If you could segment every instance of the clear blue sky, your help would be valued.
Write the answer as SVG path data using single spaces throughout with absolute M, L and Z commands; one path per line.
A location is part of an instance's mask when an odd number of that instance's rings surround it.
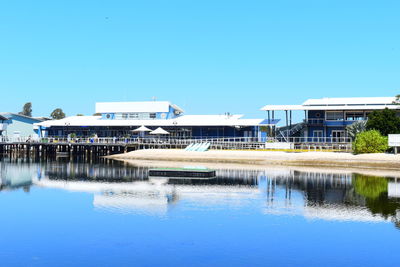
M 28 101 L 33 102 L 34 116 L 47 115 L 55 108 L 60 107 L 69 115 L 94 113 L 94 102 L 99 101 L 137 101 L 150 100 L 154 95 L 159 100 L 169 100 L 181 106 L 190 114 L 244 113 L 249 117 L 266 117 L 259 109 L 266 104 L 298 104 L 308 98 L 366 96 L 392 96 L 400 92 L 400 1 L 323 1 L 249 1 L 205 1 L 164 1 L 99 1 L 17 1 L 3 1 L 0 5 L 0 111 L 20 111 L 23 104 Z

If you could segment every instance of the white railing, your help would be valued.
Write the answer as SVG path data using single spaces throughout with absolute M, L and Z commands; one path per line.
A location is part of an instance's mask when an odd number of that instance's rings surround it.
M 349 137 L 281 137 L 276 139 L 279 142 L 301 143 L 351 143 L 352 139 Z
M 285 142 L 292 143 L 351 143 L 352 139 L 349 137 L 275 137 L 277 138 L 269 137 L 260 138 L 256 137 L 236 137 L 214 138 L 192 138 L 170 137 L 135 137 L 137 138 L 97 137 L 74 138 L 58 137 L 35 138 L 27 137 L 10 137 L 0 136 L 0 142 L 5 143 L 25 142 L 32 143 L 60 143 L 83 144 L 158 144 L 162 143 L 171 144 L 186 144 L 202 142 L 208 142 L 212 144 L 217 143 L 255 143 L 260 144 L 277 142 L 281 143 Z
M 39 138 L 25 137 L 14 137 L 0 136 L 0 143 L 9 143 L 26 142 L 38 142 L 40 141 Z

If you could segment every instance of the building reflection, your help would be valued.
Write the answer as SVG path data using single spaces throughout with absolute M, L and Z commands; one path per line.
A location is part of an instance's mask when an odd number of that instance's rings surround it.
M 17 190 L 21 189 L 26 192 L 29 192 L 32 185 L 32 180 L 39 176 L 37 172 L 34 172 L 39 169 L 35 166 L 27 165 L 23 165 L 17 162 L 18 163 L 8 164 L 10 163 L 5 164 L 0 161 L 0 191 L 8 191 Z
M 301 214 L 305 217 L 311 219 L 317 219 L 347 221 L 364 221 L 368 222 L 393 221 L 397 227 L 399 224 L 399 217 L 400 203 L 399 194 L 400 184 L 397 179 L 370 176 L 366 176 L 358 174 L 345 174 L 294 172 L 290 176 L 278 177 L 262 177 L 266 180 L 267 188 L 267 198 L 265 211 L 268 213 L 277 213 L 277 209 L 282 214 Z
M 88 192 L 95 194 L 93 203 L 96 209 L 128 213 L 139 213 L 164 215 L 181 200 L 191 201 L 205 205 L 214 205 L 222 202 L 237 206 L 239 200 L 244 200 L 250 196 L 257 197 L 259 193 L 258 184 L 259 171 L 234 171 L 227 169 L 216 170 L 217 177 L 210 179 L 189 179 L 147 178 L 148 168 L 144 167 L 137 167 L 133 168 L 119 162 L 108 165 L 102 165 L 82 163 L 52 164 L 43 169 L 42 179 L 38 179 L 33 183 L 37 186 L 56 188 L 60 188 L 71 191 Z
M 84 163 L 80 161 L 58 161 L 48 162 L 9 162 L 0 161 L 0 190 L 15 190 L 22 189 L 28 192 L 32 186 L 54 188 L 59 188 L 63 190 L 85 192 L 93 194 L 93 205 L 97 210 L 127 213 L 139 213 L 157 215 L 165 215 L 181 203 L 189 203 L 197 208 L 240 207 L 262 208 L 264 214 L 285 215 L 298 215 L 313 220 L 363 221 L 368 222 L 393 222 L 396 226 L 400 226 L 400 181 L 394 178 L 387 178 L 350 174 L 327 172 L 303 172 L 292 170 L 248 170 L 216 169 L 217 178 L 200 180 L 192 179 L 147 179 L 148 167 L 134 167 L 117 161 L 96 161 Z

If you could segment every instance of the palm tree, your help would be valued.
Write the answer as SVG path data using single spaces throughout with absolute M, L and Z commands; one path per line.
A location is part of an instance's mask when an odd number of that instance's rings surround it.
M 352 140 L 354 140 L 357 134 L 358 134 L 365 131 L 366 129 L 366 127 L 367 121 L 358 121 L 352 124 L 347 126 L 346 129 L 348 137 L 352 138 Z
M 394 97 L 396 98 L 394 102 L 393 100 L 393 104 L 395 104 L 399 105 L 400 103 L 400 94 L 399 94 Z

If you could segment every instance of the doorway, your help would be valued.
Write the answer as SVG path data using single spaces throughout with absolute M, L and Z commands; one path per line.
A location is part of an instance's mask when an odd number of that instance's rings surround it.
M 332 142 L 344 142 L 345 140 L 346 134 L 344 130 L 332 130 Z

